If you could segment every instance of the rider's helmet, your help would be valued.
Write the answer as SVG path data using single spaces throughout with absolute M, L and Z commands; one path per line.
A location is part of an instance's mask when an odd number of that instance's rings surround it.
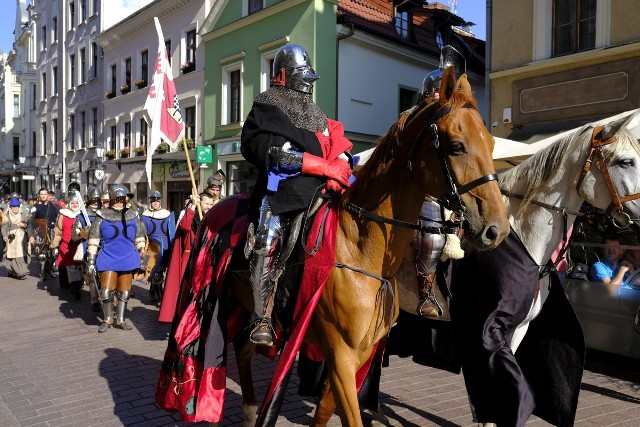
M 87 194 L 87 204 L 90 204 L 89 205 L 94 201 L 98 201 L 98 203 L 101 201 L 102 193 L 100 189 L 96 187 L 91 187 L 93 188 L 90 188 Z
M 109 196 L 111 203 L 115 204 L 120 202 L 122 203 L 126 203 L 126 199 L 128 191 L 127 188 L 120 184 L 112 184 L 109 190 Z
M 449 67 L 454 67 L 454 73 L 457 79 L 466 72 L 466 62 L 465 58 L 461 53 L 451 46 L 448 45 L 443 47 L 441 51 L 439 68 L 428 73 L 423 80 L 422 91 L 420 97 L 421 100 L 438 91 L 440 86 L 440 83 L 444 70 Z
M 162 199 L 162 194 L 158 191 L 153 191 L 148 197 L 148 201 L 150 202 L 157 201 Z
M 225 175 L 223 171 L 220 169 L 207 178 L 207 188 L 215 187 L 220 188 L 221 188 L 224 183 L 225 179 Z
M 300 45 L 295 44 L 291 44 L 282 47 L 275 55 L 273 65 L 273 77 L 271 85 L 285 87 L 301 92 L 312 94 L 314 82 L 320 78 L 312 67 L 308 52 Z

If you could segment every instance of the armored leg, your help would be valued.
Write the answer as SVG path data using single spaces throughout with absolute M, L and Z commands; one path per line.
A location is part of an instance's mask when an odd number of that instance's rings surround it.
M 118 276 L 117 290 L 116 295 L 117 305 L 117 309 L 114 327 L 125 330 L 131 330 L 132 326 L 125 322 L 125 317 L 124 315 L 127 303 L 131 296 L 132 273 L 120 273 Z
M 103 321 L 98 330 L 100 332 L 106 332 L 110 326 L 114 323 L 113 308 L 113 299 L 115 291 L 117 279 L 117 273 L 112 271 L 100 272 L 101 287 L 100 294 L 100 299 L 102 303 L 103 315 Z
M 250 278 L 253 292 L 254 308 L 252 317 L 254 324 L 249 340 L 258 345 L 273 346 L 273 330 L 271 322 L 271 308 L 269 303 L 272 299 L 281 270 L 275 266 L 281 249 L 281 241 L 286 225 L 286 219 L 278 215 L 273 215 L 269 206 L 267 198 L 264 197 L 261 204 L 258 225 L 254 235 L 250 230 L 247 244 L 253 246 L 247 252 L 250 258 Z
M 91 299 L 92 309 L 94 312 L 100 311 L 100 303 L 99 286 L 97 278 L 97 274 L 95 272 L 89 273 L 86 268 L 83 267 L 83 279 L 89 289 Z

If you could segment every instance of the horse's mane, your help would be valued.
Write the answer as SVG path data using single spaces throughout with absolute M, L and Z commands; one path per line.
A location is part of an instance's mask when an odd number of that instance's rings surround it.
M 372 182 L 373 178 L 378 176 L 386 170 L 393 159 L 399 157 L 398 151 L 401 146 L 401 139 L 405 125 L 409 119 L 419 115 L 425 114 L 429 117 L 433 116 L 441 106 L 432 95 L 424 100 L 414 107 L 401 113 L 396 123 L 393 124 L 386 134 L 378 138 L 375 149 L 363 167 L 357 173 L 357 178 L 349 191 L 345 196 L 347 200 L 350 194 L 366 189 L 367 185 Z M 470 104 L 477 109 L 477 103 L 474 97 L 470 94 L 462 90 L 455 90 L 449 102 L 453 110 L 466 104 Z M 425 125 L 429 122 L 425 119 L 421 119 Z
M 549 146 L 533 155 L 519 165 L 501 174 L 499 178 L 499 185 L 502 191 L 509 191 L 521 179 L 528 183 L 524 191 L 523 200 L 518 213 L 522 213 L 526 207 L 535 197 L 543 187 L 553 180 L 566 162 L 565 154 L 581 148 L 586 154 L 591 141 L 594 124 L 588 124 L 559 139 Z M 636 151 L 640 151 L 633 136 L 626 129 L 621 129 L 617 134 L 617 141 L 602 148 L 606 163 L 616 154 L 633 147 Z

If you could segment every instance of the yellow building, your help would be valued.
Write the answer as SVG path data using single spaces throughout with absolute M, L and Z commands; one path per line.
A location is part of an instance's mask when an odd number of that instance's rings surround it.
M 490 96 L 489 114 L 492 133 L 496 136 L 531 142 L 553 133 L 628 110 L 640 107 L 640 26 L 637 0 L 537 0 L 527 1 L 493 0 L 487 2 L 488 8 L 487 37 Z

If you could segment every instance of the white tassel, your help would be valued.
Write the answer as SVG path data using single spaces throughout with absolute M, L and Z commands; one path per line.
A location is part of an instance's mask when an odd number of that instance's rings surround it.
M 446 242 L 441 254 L 440 260 L 444 262 L 448 259 L 459 259 L 463 258 L 464 254 L 464 250 L 462 249 L 460 240 L 456 234 L 446 234 Z

